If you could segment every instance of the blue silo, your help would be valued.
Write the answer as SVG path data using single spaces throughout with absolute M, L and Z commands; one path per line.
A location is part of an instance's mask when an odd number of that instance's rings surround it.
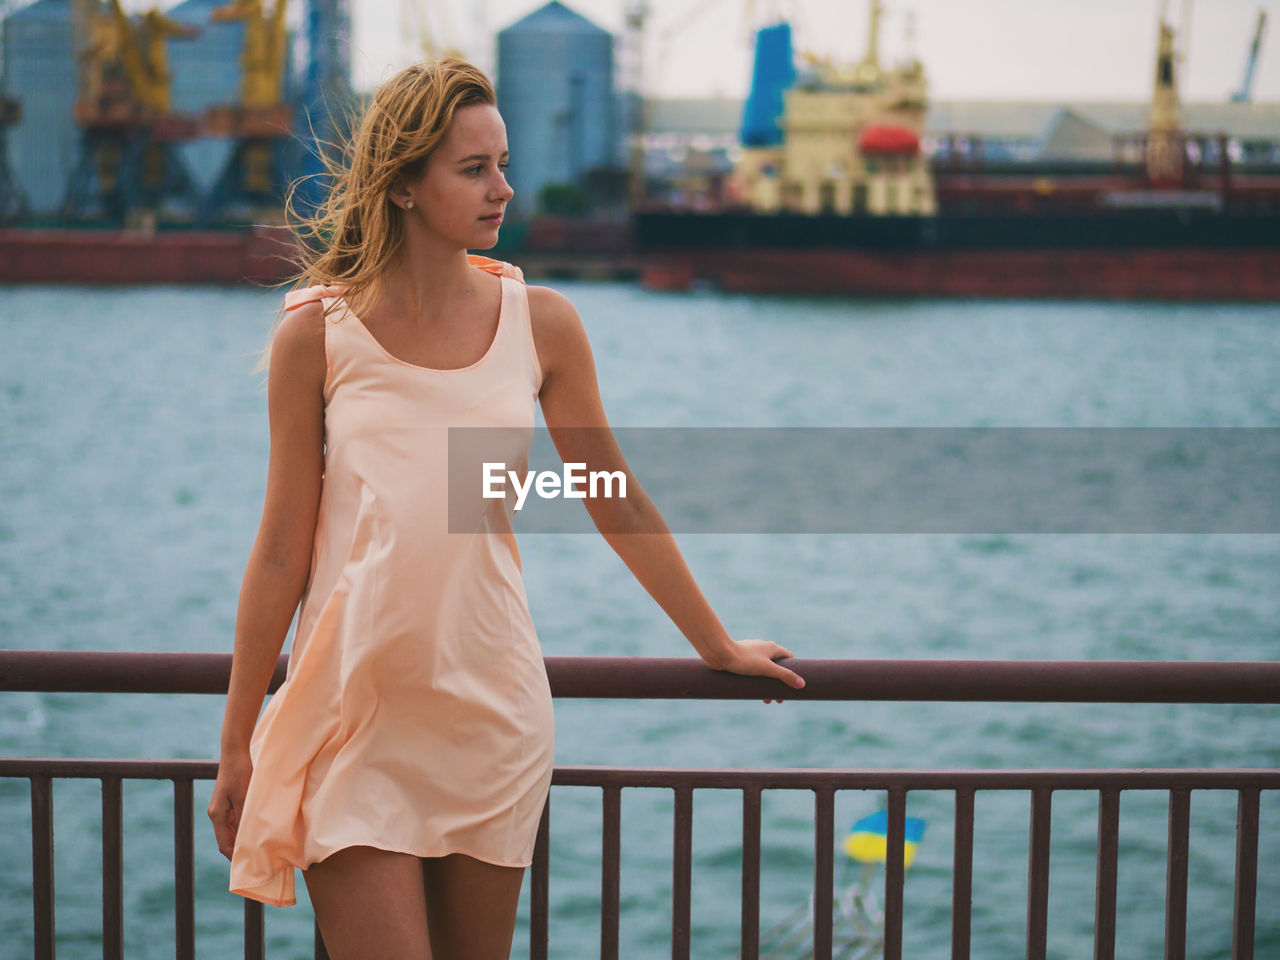
M 498 33 L 497 84 L 499 107 L 505 121 L 511 155 L 510 183 L 516 192 L 512 202 L 514 216 L 521 220 L 537 212 L 537 197 L 546 184 L 581 183 L 584 174 L 592 168 L 617 166 L 621 131 L 615 121 L 614 36 L 557 0 L 553 0 Z
M 70 0 L 40 0 L 14 12 L 5 20 L 3 40 L 4 80 L 0 87 L 21 103 L 21 121 L 8 130 L 8 151 L 15 179 L 26 193 L 32 214 L 55 214 L 61 205 L 69 174 L 76 161 L 80 133 L 73 120 L 73 106 L 77 92 L 77 72 Z
M 169 41 L 169 60 L 172 79 L 172 106 L 175 111 L 202 117 L 206 109 L 212 106 L 238 102 L 240 94 L 241 72 L 240 61 L 245 27 L 242 21 L 210 22 L 210 12 L 225 4 L 225 0 L 186 0 L 167 11 L 167 16 L 200 29 L 200 35 L 192 39 L 174 39 Z M 182 146 L 184 158 L 193 177 L 202 191 L 207 190 L 225 163 L 231 147 L 230 137 L 203 137 Z

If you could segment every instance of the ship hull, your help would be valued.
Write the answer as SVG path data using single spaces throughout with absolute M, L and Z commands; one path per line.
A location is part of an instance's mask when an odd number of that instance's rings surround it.
M 289 232 L 281 228 L 262 228 L 242 231 L 186 231 L 50 230 L 22 229 L 0 230 L 0 283 L 95 284 L 220 284 L 253 283 L 268 284 L 283 281 L 294 273 L 293 260 L 296 248 Z
M 683 289 L 706 284 L 731 292 L 917 297 L 1021 297 L 1246 301 L 1280 301 L 1280 217 L 1230 217 L 1203 211 L 1158 211 L 1138 216 L 1038 217 L 1019 216 L 861 217 L 779 215 L 651 213 L 637 215 L 635 227 L 643 283 L 653 289 Z

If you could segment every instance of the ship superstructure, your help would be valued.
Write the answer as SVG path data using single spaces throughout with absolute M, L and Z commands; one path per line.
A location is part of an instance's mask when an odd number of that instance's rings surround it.
M 910 214 L 929 215 L 937 210 L 932 176 L 921 146 L 927 103 L 927 80 L 923 64 L 915 57 L 894 68 L 884 68 L 879 59 L 879 33 L 883 7 L 879 0 L 871 0 L 868 48 L 859 63 L 842 63 L 830 58 L 807 56 L 807 65 L 792 74 L 791 30 L 785 22 L 767 27 L 758 34 L 754 83 L 743 132 L 743 154 L 730 187 L 741 205 L 760 213 Z M 775 104 L 782 108 L 773 117 L 768 114 Z M 793 76 L 794 80 L 783 90 L 780 85 Z
M 644 205 L 632 215 L 644 280 L 648 286 L 684 288 L 700 283 L 737 291 L 915 296 L 1022 296 L 1280 301 L 1280 175 L 1235 167 L 1225 132 L 1186 129 L 1179 94 L 1180 34 L 1160 13 L 1151 103 L 1134 128 L 1104 136 L 1087 162 L 1050 155 L 1025 161 L 988 159 L 980 140 L 961 132 L 932 132 L 934 152 L 927 156 L 922 143 L 929 91 L 924 65 L 912 57 L 894 70 L 883 67 L 877 50 L 881 2 L 871 0 L 868 51 L 856 64 L 793 56 L 789 26 L 772 23 L 757 35 L 757 62 L 742 127 L 742 157 L 718 205 Z M 1076 127 L 1095 137 L 1088 123 Z

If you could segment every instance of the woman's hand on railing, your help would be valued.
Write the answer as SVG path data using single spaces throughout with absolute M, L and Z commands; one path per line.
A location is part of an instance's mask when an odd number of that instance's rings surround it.
M 217 776 L 207 812 L 212 822 L 219 851 L 230 860 L 232 856 L 241 813 L 253 768 L 248 748 L 230 753 L 223 751 L 219 764 Z
M 742 675 L 773 677 L 797 689 L 803 688 L 805 680 L 793 671 L 775 662 L 776 658 L 793 658 L 795 654 L 775 642 L 756 639 L 745 639 L 736 642 L 714 663 L 708 661 L 708 665 L 714 668 Z M 763 701 L 767 704 L 775 701 L 768 699 Z M 785 702 L 778 698 L 777 703 Z

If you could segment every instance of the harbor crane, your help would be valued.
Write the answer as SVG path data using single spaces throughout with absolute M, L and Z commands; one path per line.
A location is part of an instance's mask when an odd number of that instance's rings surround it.
M 1190 11 L 1190 0 L 1185 4 L 1181 25 L 1181 38 L 1166 16 L 1167 1 L 1162 3 L 1159 15 L 1153 91 L 1145 147 L 1145 163 L 1148 182 L 1154 187 L 1176 187 L 1184 184 L 1185 141 L 1182 132 L 1182 114 L 1179 90 L 1181 73 L 1188 42 Z
M 458 32 L 451 19 L 449 5 L 444 3 L 431 3 L 427 0 L 401 0 L 401 33 L 417 56 L 430 60 L 446 57 L 466 58 L 466 53 L 450 40 L 458 36 Z M 433 23 L 438 17 L 441 25 Z
M 234 138 L 233 149 L 207 198 L 202 215 L 205 221 L 229 221 L 278 211 L 287 179 L 285 167 L 285 148 L 293 133 L 293 105 L 285 100 L 285 73 L 288 36 L 286 22 L 287 0 L 277 0 L 269 13 L 261 0 L 234 0 L 212 11 L 209 18 L 214 22 L 244 21 L 245 27 L 241 58 L 241 86 L 239 103 L 214 106 L 205 113 L 205 128 L 210 134 Z
M 1259 9 L 1258 16 L 1244 75 L 1240 89 L 1233 93 L 1230 98 L 1231 103 L 1251 103 L 1253 81 L 1262 41 L 1267 21 L 1266 9 Z
M 69 178 L 61 212 L 66 219 L 97 219 L 153 228 L 167 202 L 177 200 L 193 212 L 199 207 L 196 187 L 177 148 L 180 143 L 195 138 L 198 129 L 194 118 L 171 110 L 171 79 L 167 58 L 167 42 L 172 38 L 193 38 L 199 31 L 152 9 L 135 22 L 125 13 L 118 0 L 75 5 L 78 25 L 85 41 L 77 55 L 83 65 L 79 95 L 72 112 L 81 133 L 78 158 Z

